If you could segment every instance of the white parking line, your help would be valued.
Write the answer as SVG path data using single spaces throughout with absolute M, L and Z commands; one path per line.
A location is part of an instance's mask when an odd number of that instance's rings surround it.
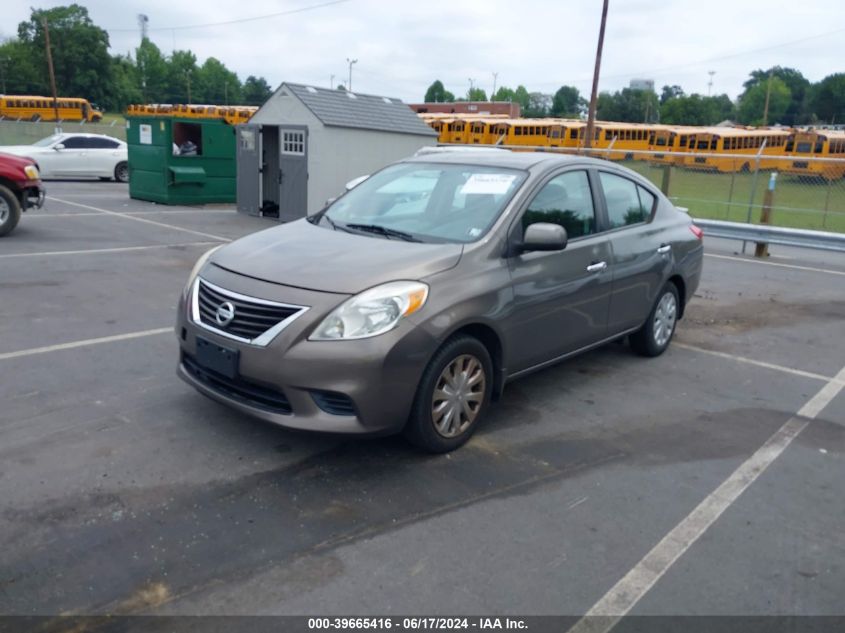
M 164 215 L 173 215 L 199 213 L 200 214 L 231 214 L 236 212 L 234 210 L 226 209 L 168 209 L 164 210 L 113 212 L 118 215 L 125 216 Z M 100 211 L 96 212 L 62 213 L 37 213 L 29 215 L 27 219 L 64 218 L 102 216 L 103 212 Z
M 836 381 L 836 378 L 815 373 L 796 369 L 790 367 L 759 361 L 749 358 L 699 347 L 676 341 L 673 341 L 672 346 L 687 350 L 693 351 L 752 365 L 798 376 L 819 380 L 825 382 Z
M 208 233 L 185 228 L 156 221 L 134 215 L 128 215 L 124 213 L 112 211 L 105 209 L 48 196 L 48 199 L 65 204 L 100 212 L 104 214 L 120 217 L 135 221 L 149 224 L 210 238 L 226 242 L 232 241 L 229 238 Z
M 172 327 L 147 330 L 91 339 L 83 340 L 60 344 L 16 351 L 12 352 L 0 353 L 0 361 L 77 348 L 113 342 L 158 335 L 174 331 Z
M 207 242 L 197 242 L 173 244 L 152 245 L 125 247 L 119 247 L 99 249 L 76 250 L 44 252 L 17 253 L 0 255 L 0 259 L 13 258 L 38 257 L 70 255 L 98 254 L 137 251 L 153 249 L 178 248 L 185 247 L 218 244 L 218 242 Z
M 805 404 L 749 458 L 738 467 L 719 487 L 710 494 L 674 528 L 633 568 L 602 597 L 568 633 L 608 633 L 622 619 L 663 576 L 672 566 L 714 523 L 739 497 L 784 451 L 800 433 L 837 395 L 845 386 L 845 367 Z
M 753 264 L 759 264 L 792 269 L 831 274 L 845 276 L 845 271 L 841 271 L 828 269 L 805 266 L 790 264 L 785 264 L 741 257 L 714 254 L 710 253 L 704 253 L 705 257 L 735 261 Z

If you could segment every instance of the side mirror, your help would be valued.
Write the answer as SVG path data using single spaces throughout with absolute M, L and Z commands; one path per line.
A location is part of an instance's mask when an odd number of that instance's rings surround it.
M 525 230 L 524 237 L 519 249 L 521 252 L 542 251 L 559 251 L 565 249 L 568 241 L 568 236 L 566 230 L 560 225 L 549 223 L 535 223 L 528 226 Z
M 65 149 L 65 145 L 61 143 L 54 145 L 53 148 L 54 150 L 59 151 Z

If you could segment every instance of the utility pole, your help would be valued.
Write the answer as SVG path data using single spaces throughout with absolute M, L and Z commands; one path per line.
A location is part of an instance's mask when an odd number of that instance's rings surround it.
M 593 81 L 592 84 L 591 96 L 588 113 L 588 118 L 584 142 L 584 149 L 590 149 L 594 132 L 598 84 L 600 72 L 601 59 L 602 53 L 608 7 L 608 0 L 603 0 L 603 5 L 599 36 L 597 47 Z
M 710 78 L 708 84 L 708 97 L 711 96 L 712 87 L 713 83 L 713 77 L 717 71 L 711 70 L 708 73 L 708 74 Z
M 762 126 L 766 126 L 767 124 L 769 105 L 771 89 L 773 73 L 773 69 L 770 69 L 768 76 L 766 96 L 765 100 L 763 116 Z
M 348 79 L 347 90 L 352 93 L 352 66 L 359 61 L 356 59 L 345 58 L 349 66 L 348 75 Z
M 332 74 L 330 76 L 330 89 L 334 89 L 334 82 L 335 76 L 336 75 Z
M 57 93 L 51 49 L 48 24 L 46 18 L 42 18 L 42 24 L 44 29 L 45 35 L 46 56 L 47 56 L 49 75 L 53 100 L 54 118 L 56 125 L 55 129 L 57 133 L 61 132 L 59 117 L 57 97 Z
M 492 72 L 493 78 L 493 89 L 490 97 L 490 101 L 494 101 L 494 97 L 496 93 L 496 89 L 498 72 Z
M 185 74 L 187 85 L 187 92 L 188 104 L 190 105 L 192 102 L 191 90 L 191 86 L 190 71 L 186 69 Z
M 472 78 L 468 78 L 469 84 L 469 91 L 467 97 L 468 97 L 468 101 L 472 101 L 472 94 L 474 87 L 474 81 L 476 81 Z

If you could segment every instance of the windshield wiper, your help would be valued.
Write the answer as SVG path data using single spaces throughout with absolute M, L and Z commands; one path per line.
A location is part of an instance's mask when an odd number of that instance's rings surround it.
M 374 224 L 364 224 L 350 223 L 345 225 L 346 228 L 378 234 L 388 237 L 395 237 L 410 242 L 421 242 L 423 241 L 406 232 Z

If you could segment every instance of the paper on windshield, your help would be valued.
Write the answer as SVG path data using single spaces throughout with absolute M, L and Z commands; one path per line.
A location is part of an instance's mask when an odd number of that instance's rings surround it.
M 478 173 L 471 176 L 464 184 L 460 190 L 459 194 L 503 194 L 507 192 L 516 178 L 517 175 L 489 173 Z

